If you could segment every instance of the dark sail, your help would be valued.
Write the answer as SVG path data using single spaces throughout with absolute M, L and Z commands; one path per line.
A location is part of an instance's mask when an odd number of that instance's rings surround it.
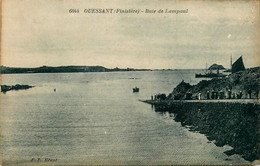
M 235 73 L 239 71 L 244 71 L 245 69 L 243 62 L 242 55 L 238 60 L 237 58 L 237 62 L 236 60 L 232 65 L 232 73 Z

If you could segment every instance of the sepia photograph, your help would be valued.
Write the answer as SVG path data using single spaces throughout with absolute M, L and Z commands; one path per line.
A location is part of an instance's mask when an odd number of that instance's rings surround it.
M 25 166 L 44 165 L 48 166 L 105 165 L 189 165 L 193 166 L 212 165 L 251 165 L 255 166 L 260 165 L 260 105 L 259 101 L 260 77 L 260 0 L 195 0 L 110 0 L 0 0 L 1 22 L 0 82 L 1 86 L 0 101 L 0 166 Z

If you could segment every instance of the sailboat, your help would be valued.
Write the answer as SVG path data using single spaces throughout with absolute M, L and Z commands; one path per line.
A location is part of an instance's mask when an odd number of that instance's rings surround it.
M 245 65 L 244 67 L 242 56 L 240 56 L 232 65 L 232 55 L 231 58 L 231 68 L 223 72 L 228 72 L 235 73 L 239 71 L 244 71 L 245 69 Z
M 231 73 L 235 73 L 240 71 L 244 71 L 245 69 L 245 65 L 244 67 L 242 56 L 241 56 L 232 64 Z

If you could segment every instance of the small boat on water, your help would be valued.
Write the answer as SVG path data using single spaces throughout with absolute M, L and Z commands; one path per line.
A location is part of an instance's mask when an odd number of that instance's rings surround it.
M 134 89 L 133 87 L 133 93 L 138 92 L 139 92 L 139 88 L 135 87 Z

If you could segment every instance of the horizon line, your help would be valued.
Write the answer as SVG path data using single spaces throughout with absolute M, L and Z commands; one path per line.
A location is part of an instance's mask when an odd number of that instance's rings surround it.
M 46 65 L 31 67 L 21 67 L 15 66 L 17 67 L 11 66 L 0 65 L 2 66 L 0 67 L 16 68 L 33 68 L 48 67 L 103 67 L 107 69 L 117 69 L 115 68 L 122 69 L 138 69 L 153 70 L 168 70 L 189 69 L 206 69 L 204 68 L 142 68 L 126 67 L 107 67 L 100 65 L 68 65 L 52 66 Z M 226 68 L 224 69 L 220 69 L 223 70 L 228 69 L 230 68 Z

